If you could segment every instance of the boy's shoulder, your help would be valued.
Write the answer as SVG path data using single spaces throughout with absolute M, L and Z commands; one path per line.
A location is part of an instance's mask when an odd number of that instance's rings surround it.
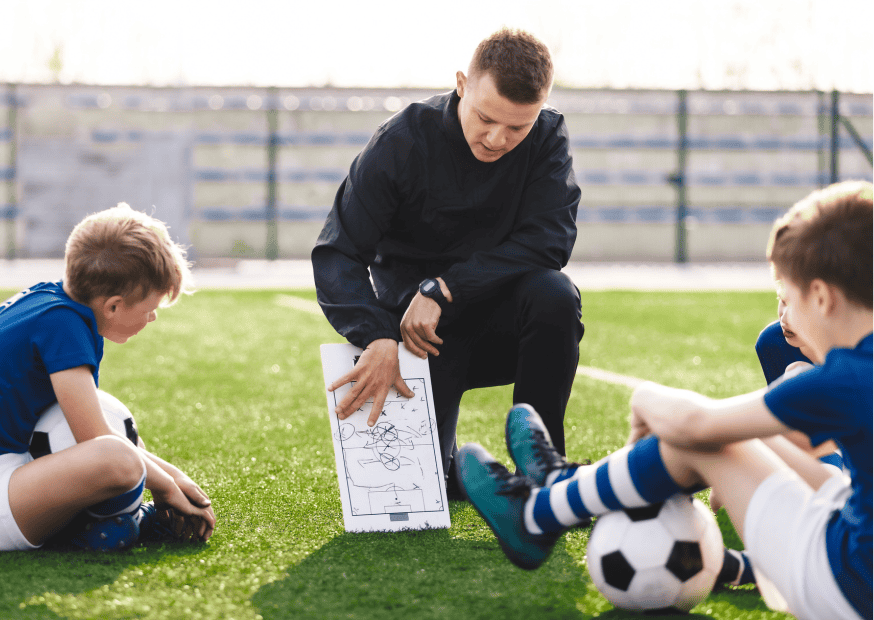
M 18 293 L 0 304 L 0 325 L 20 322 L 30 317 L 40 316 L 56 309 L 69 309 L 90 322 L 94 321 L 93 311 L 88 307 L 75 301 L 66 294 L 61 282 L 41 282 Z
M 834 349 L 828 353 L 824 363 L 776 385 L 765 393 L 765 403 L 772 413 L 789 426 L 805 432 L 813 439 L 815 434 L 826 429 L 850 429 L 871 428 L 872 394 L 873 387 L 871 346 L 872 338 L 870 334 L 853 348 Z M 814 443 L 820 443 L 818 438 Z

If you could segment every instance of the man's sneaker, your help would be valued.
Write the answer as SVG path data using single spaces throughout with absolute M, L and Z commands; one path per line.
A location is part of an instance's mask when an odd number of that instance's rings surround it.
M 491 528 L 506 556 L 518 567 L 529 570 L 539 567 L 547 558 L 562 533 L 538 535 L 530 534 L 524 525 L 524 508 L 532 490 L 532 484 L 529 478 L 512 474 L 492 457 L 483 447 L 473 443 L 468 443 L 460 449 L 456 457 L 457 473 L 460 485 L 464 489 L 469 500 Z
M 571 463 L 553 447 L 550 435 L 538 413 L 528 404 L 516 404 L 508 412 L 505 431 L 506 444 L 511 457 L 517 466 L 517 473 L 528 476 L 537 487 L 547 486 L 547 478 L 550 473 L 565 468 L 569 474 L 584 464 L 578 463 Z
M 133 514 L 124 514 L 104 519 L 90 519 L 74 531 L 69 539 L 69 543 L 76 548 L 104 551 L 127 549 L 137 542 L 140 531 L 138 523 Z

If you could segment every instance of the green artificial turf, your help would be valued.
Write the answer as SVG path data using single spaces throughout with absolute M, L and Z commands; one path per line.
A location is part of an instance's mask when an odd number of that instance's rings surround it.
M 342 341 L 321 315 L 289 307 L 287 294 L 314 301 L 313 291 L 202 291 L 159 313 L 159 320 L 124 346 L 107 342 L 99 386 L 127 403 L 150 450 L 189 473 L 211 495 L 218 521 L 214 537 L 206 544 L 153 544 L 118 553 L 40 551 L 0 553 L 0 618 L 165 618 L 172 619 L 385 618 L 631 618 L 635 615 L 613 610 L 589 582 L 584 561 L 587 530 L 571 530 L 542 568 L 531 573 L 517 569 L 505 559 L 490 531 L 468 503 L 451 502 L 451 529 L 387 534 L 349 534 L 344 531 L 318 344 Z M 758 333 L 776 314 L 773 293 L 654 293 L 583 293 L 584 336 L 579 363 L 723 397 L 764 385 L 752 346 Z M 629 389 L 580 376 L 575 384 L 566 420 L 568 453 L 570 457 L 597 459 L 625 444 Z M 512 390 L 506 387 L 471 392 L 463 399 L 458 442 L 477 440 L 502 461 L 509 462 L 501 433 Z M 786 617 L 769 611 L 753 589 L 716 592 L 694 610 L 693 617 L 754 620 Z M 721 519 L 727 544 L 738 547 L 739 542 L 723 515 Z M 1 300 L 14 291 L 0 291 Z

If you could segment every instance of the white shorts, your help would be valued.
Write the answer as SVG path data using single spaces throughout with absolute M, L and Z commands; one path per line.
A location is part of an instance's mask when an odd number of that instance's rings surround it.
M 827 524 L 834 511 L 842 508 L 851 492 L 847 479 L 842 476 L 833 476 L 815 493 L 792 469 L 775 472 L 759 485 L 752 497 L 746 513 L 744 531 L 745 545 L 756 575 L 758 587 L 767 604 L 774 609 L 791 613 L 801 620 L 862 620 L 841 592 L 832 572 L 827 555 L 825 537 Z
M 29 453 L 8 453 L 0 455 L 0 551 L 23 550 L 37 549 L 39 547 L 30 543 L 21 532 L 12 514 L 9 501 L 9 482 L 12 474 L 16 469 L 34 460 Z

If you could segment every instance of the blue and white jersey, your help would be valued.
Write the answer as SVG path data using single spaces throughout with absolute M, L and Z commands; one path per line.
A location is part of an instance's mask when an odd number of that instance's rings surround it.
M 56 401 L 49 374 L 88 364 L 93 370 L 95 385 L 98 381 L 99 364 L 103 354 L 103 338 L 98 332 L 95 316 L 90 308 L 74 301 L 64 292 L 61 282 L 38 284 L 19 293 L 0 305 L 0 454 L 26 452 L 39 413 Z
M 815 446 L 832 438 L 841 449 L 845 469 L 850 473 L 852 493 L 842 510 L 834 514 L 827 527 L 826 538 L 829 561 L 837 582 L 847 599 L 863 618 L 872 616 L 872 450 L 872 420 L 874 416 L 874 365 L 872 361 L 872 335 L 868 334 L 854 349 L 833 349 L 826 357 L 824 364 L 774 386 L 765 396 L 765 402 L 772 413 L 786 425 L 807 434 Z

